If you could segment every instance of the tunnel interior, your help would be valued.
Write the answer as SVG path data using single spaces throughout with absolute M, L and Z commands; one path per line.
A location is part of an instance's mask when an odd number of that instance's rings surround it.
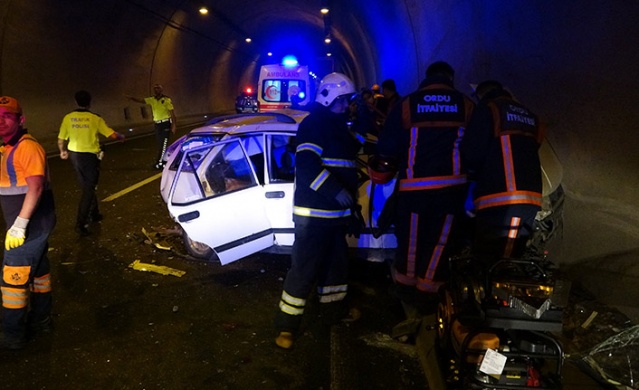
M 260 65 L 277 62 L 285 54 L 294 54 L 320 77 L 333 70 L 348 74 L 360 88 L 394 78 L 403 96 L 416 89 L 429 63 L 440 59 L 449 62 L 456 70 L 455 84 L 462 92 L 471 93 L 470 84 L 486 79 L 498 79 L 542 118 L 564 171 L 563 184 L 567 195 L 563 241 L 556 255 L 560 262 L 576 262 L 614 253 L 636 253 L 639 249 L 639 175 L 635 174 L 639 164 L 639 111 L 633 106 L 639 98 L 638 55 L 637 47 L 639 3 L 630 0 L 542 2 L 511 1 L 379 0 L 354 1 L 286 0 L 253 1 L 127 0 L 40 2 L 5 0 L 0 5 L 0 94 L 18 97 L 24 109 L 28 128 L 47 148 L 53 150 L 61 118 L 75 107 L 72 94 L 82 88 L 93 93 L 92 109 L 114 127 L 131 128 L 150 121 L 148 109 L 125 99 L 124 95 L 149 96 L 154 83 L 162 84 L 175 103 L 178 118 L 232 111 L 235 97 L 245 86 L 255 86 Z M 330 7 L 329 15 L 319 13 L 323 3 Z M 205 16 L 198 11 L 205 5 L 209 12 Z

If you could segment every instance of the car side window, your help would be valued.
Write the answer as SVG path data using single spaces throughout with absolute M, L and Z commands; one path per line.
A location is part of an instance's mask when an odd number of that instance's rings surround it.
M 178 172 L 177 180 L 171 202 L 177 205 L 191 203 L 257 185 L 251 164 L 242 147 L 239 140 L 213 145 L 212 146 L 196 148 L 185 152 L 184 158 L 181 163 L 181 168 Z
M 206 199 L 215 196 L 257 185 L 251 168 L 251 164 L 240 145 L 240 141 L 234 141 L 228 143 L 220 144 L 213 147 L 210 153 L 211 157 L 207 159 L 207 163 L 200 166 L 197 171 L 198 177 L 203 189 Z
M 269 165 L 269 175 L 272 182 L 294 182 L 295 166 L 295 156 L 296 142 L 294 136 L 285 134 L 279 134 L 277 135 L 269 135 L 270 152 Z
M 243 137 L 241 139 L 242 144 L 248 155 L 252 166 L 258 178 L 258 182 L 262 185 L 264 185 L 264 135 L 260 133 L 260 134 Z
M 181 164 L 181 169 L 178 176 L 171 202 L 174 204 L 188 204 L 205 198 L 205 196 L 197 176 L 196 171 L 202 164 L 208 155 L 210 148 L 199 148 L 185 152 L 184 159 L 180 158 L 177 163 L 174 163 L 176 170 L 178 164 Z

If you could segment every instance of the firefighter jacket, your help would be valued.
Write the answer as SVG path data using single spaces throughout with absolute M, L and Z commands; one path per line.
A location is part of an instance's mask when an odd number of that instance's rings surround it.
M 329 225 L 334 224 L 346 224 L 350 222 L 351 209 L 342 207 L 334 197 L 344 188 L 356 199 L 358 179 L 356 156 L 363 142 L 363 138 L 348 130 L 345 115 L 335 114 L 327 108 L 317 103 L 313 107 L 310 114 L 300 123 L 297 135 L 295 186 L 293 217 L 295 222 Z
M 425 80 L 418 90 L 405 97 L 390 113 L 377 145 L 377 155 L 396 158 L 399 164 L 399 192 L 437 194 L 453 188 L 464 189 L 467 180 L 465 170 L 460 161 L 459 146 L 475 104 L 466 96 L 454 88 L 449 80 L 434 78 Z
M 544 136 L 542 128 L 536 115 L 512 98 L 508 92 L 501 90 L 488 93 L 479 104 L 468 128 L 468 135 L 462 143 L 462 153 L 469 169 L 471 180 L 476 181 L 474 196 L 475 207 L 478 211 L 491 207 L 524 204 L 541 206 L 542 196 L 542 186 L 541 169 L 538 150 Z

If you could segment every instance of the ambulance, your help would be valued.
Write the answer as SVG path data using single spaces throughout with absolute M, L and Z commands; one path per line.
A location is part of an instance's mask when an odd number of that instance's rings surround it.
M 310 83 L 308 66 L 300 65 L 295 58 L 291 56 L 286 56 L 281 64 L 261 65 L 258 83 L 258 100 L 261 113 L 275 110 L 289 108 L 297 108 L 305 105 L 309 103 L 311 98 L 311 83 Z

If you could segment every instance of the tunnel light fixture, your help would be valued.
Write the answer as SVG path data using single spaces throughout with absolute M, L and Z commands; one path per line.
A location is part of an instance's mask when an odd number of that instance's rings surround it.
M 323 15 L 325 15 L 329 13 L 328 0 L 322 0 L 321 3 L 320 13 Z
M 324 40 L 324 41 L 326 44 L 330 44 L 331 43 L 331 39 L 330 35 L 327 35 Z
M 332 55 L 332 53 L 331 52 L 327 52 L 326 55 L 327 57 L 331 57 Z
M 273 54 L 272 52 L 268 52 L 267 55 L 268 56 L 270 57 L 274 55 Z
M 200 6 L 199 13 L 203 15 L 207 15 L 209 11 L 208 10 L 206 7 L 202 6 L 201 8 Z
M 251 43 L 252 41 L 253 40 L 249 37 L 248 37 L 245 39 L 246 43 Z

